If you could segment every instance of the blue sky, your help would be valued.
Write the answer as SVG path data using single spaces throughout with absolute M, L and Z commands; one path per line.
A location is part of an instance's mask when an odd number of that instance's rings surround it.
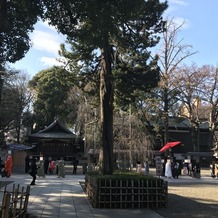
M 183 39 L 183 43 L 186 44 L 192 45 L 192 51 L 197 51 L 197 53 L 185 61 L 186 64 L 196 63 L 199 67 L 206 64 L 217 66 L 218 62 L 218 23 L 217 25 L 218 17 L 217 13 L 218 5 L 218 0 L 209 0 L 205 1 L 201 0 L 169 0 L 169 7 L 165 14 L 167 16 L 172 17 L 179 23 L 185 22 L 178 36 L 179 39 Z M 65 37 L 57 32 L 53 27 L 49 27 L 46 23 L 39 22 L 35 25 L 35 29 L 31 36 L 33 45 L 32 47 L 22 60 L 19 61 L 12 65 L 13 68 L 27 72 L 31 77 L 40 71 L 55 65 L 61 65 L 57 61 L 59 47 L 61 43 L 64 43 Z

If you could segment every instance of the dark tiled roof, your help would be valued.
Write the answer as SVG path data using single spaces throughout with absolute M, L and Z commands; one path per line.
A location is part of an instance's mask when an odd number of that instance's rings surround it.
M 187 119 L 178 119 L 170 118 L 169 121 L 169 127 L 180 128 L 191 128 L 191 125 L 189 120 Z M 209 127 L 209 123 L 207 122 L 200 122 L 200 129 L 208 129 Z
M 190 121 L 188 119 L 179 117 L 178 118 L 170 117 L 169 118 L 169 128 L 174 129 L 190 129 L 191 127 Z M 200 121 L 200 129 L 208 129 L 209 127 L 209 123 L 207 122 L 202 121 L 201 123 Z M 164 120 L 160 120 L 159 123 L 160 126 L 163 126 L 164 124 Z M 154 124 L 154 122 L 151 122 L 151 124 Z
M 47 127 L 44 129 L 36 133 L 30 135 L 29 137 L 37 138 L 48 139 L 74 139 L 78 137 L 68 129 L 57 119 Z

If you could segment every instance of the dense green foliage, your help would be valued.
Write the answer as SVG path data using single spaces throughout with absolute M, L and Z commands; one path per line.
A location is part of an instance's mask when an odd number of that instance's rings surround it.
M 165 4 L 158 4 L 158 1 L 149 1 L 145 3 L 142 1 L 112 1 L 86 1 L 85 3 L 81 1 L 77 1 L 73 4 L 69 4 L 64 1 L 58 1 L 58 3 L 53 1 L 44 1 L 49 10 L 46 12 L 45 17 L 50 19 L 51 24 L 56 25 L 62 33 L 67 34 L 70 47 L 69 53 L 62 44 L 61 54 L 69 60 L 70 70 L 74 72 L 79 80 L 79 85 L 84 87 L 88 84 L 95 84 L 90 91 L 96 94 L 99 87 L 99 73 L 102 66 L 101 62 L 103 53 L 101 48 L 105 49 L 106 43 L 109 51 L 107 58 L 110 63 L 110 67 L 113 72 L 113 76 L 108 76 L 107 80 L 111 80 L 115 89 L 116 99 L 121 104 L 126 105 L 135 102 L 138 94 L 137 90 L 147 91 L 156 86 L 159 79 L 159 70 L 155 58 L 151 59 L 148 48 L 155 46 L 159 39 L 158 32 L 162 31 L 163 24 L 160 18 L 161 14 L 166 6 Z M 157 11 L 155 13 L 148 10 L 152 8 Z M 75 12 L 77 6 L 81 13 Z M 54 13 L 55 7 L 61 8 Z
M 73 83 L 73 79 L 70 73 L 58 67 L 54 67 L 49 69 L 41 71 L 33 77 L 33 79 L 29 82 L 29 86 L 32 91 L 36 94 L 36 99 L 33 106 L 36 120 L 37 126 L 36 130 L 41 129 L 50 124 L 54 121 L 54 119 L 58 118 L 63 121 L 66 121 L 67 116 L 70 112 L 71 108 L 68 106 L 66 101 L 68 97 L 68 93 Z
M 41 7 L 44 11 L 42 18 L 46 20 L 58 29 L 61 33 L 66 34 L 70 43 L 72 43 L 73 55 L 69 60 L 75 62 L 70 66 L 72 71 L 76 70 L 83 77 L 86 73 L 95 72 L 99 74 L 98 81 L 100 109 L 101 143 L 100 164 L 103 174 L 113 174 L 113 124 L 114 92 L 118 96 L 117 99 L 125 105 L 135 100 L 137 89 L 145 91 L 149 90 L 157 84 L 159 70 L 155 59 L 151 59 L 147 48 L 155 46 L 158 41 L 158 33 L 162 32 L 164 24 L 162 17 L 163 12 L 167 7 L 167 3 L 162 3 L 158 0 L 150 0 L 146 1 L 142 0 L 121 0 L 117 1 L 105 0 L 89 0 L 85 1 L 81 0 L 68 1 L 64 0 L 52 0 L 32 1 L 26 0 L 18 1 L 14 0 L 8 1 L 0 0 L 1 20 L 5 21 L 0 23 L 1 32 L 0 39 L 1 44 L 0 49 L 1 66 L 5 61 L 14 62 L 22 58 L 30 46 L 28 33 L 33 30 L 33 25 L 37 20 L 37 16 L 41 14 Z M 64 83 L 56 74 L 55 78 L 47 76 L 45 72 L 35 78 L 38 96 L 35 105 L 35 111 L 46 126 L 58 116 L 63 116 L 64 103 L 66 93 L 70 87 Z M 81 79 L 79 84 L 84 83 Z M 60 77 L 64 75 L 59 72 Z
M 127 100 L 136 87 L 140 89 L 146 88 L 147 90 L 157 84 L 158 76 L 158 70 L 156 61 L 150 59 L 150 54 L 147 49 L 156 45 L 158 41 L 158 33 L 163 32 L 164 23 L 162 19 L 162 14 L 167 7 L 167 3 L 161 3 L 157 0 L 148 0 L 150 1 L 138 0 L 134 1 L 130 0 L 122 0 L 116 1 L 102 0 L 88 1 L 76 0 L 72 2 L 61 0 L 42 0 L 46 9 L 43 18 L 48 20 L 50 24 L 56 26 L 59 31 L 67 35 L 68 41 L 71 42 L 73 54 L 67 54 L 72 70 L 77 72 L 81 75 L 92 72 L 99 73 L 100 118 L 101 134 L 101 148 L 99 165 L 103 174 L 113 174 L 113 123 L 114 95 L 116 89 L 121 93 L 120 96 L 125 96 L 124 92 L 129 94 L 123 100 Z M 119 84 L 114 82 L 117 76 L 119 76 Z M 148 78 L 154 80 L 151 82 L 145 82 Z
M 29 49 L 31 45 L 29 34 L 33 29 L 33 25 L 37 22 L 38 18 L 37 17 L 41 14 L 42 10 L 41 3 L 40 5 L 40 0 L 9 0 L 11 1 L 4 0 L 0 0 L 0 66 L 3 66 L 7 61 L 13 63 L 20 59 L 24 57 L 25 54 Z
M 136 181 L 140 180 L 151 181 L 163 181 L 163 180 L 157 177 L 155 177 L 152 175 L 146 175 L 142 173 L 141 174 L 131 171 L 116 171 L 112 174 L 114 175 L 103 175 L 98 173 L 100 172 L 96 171 L 91 172 L 87 173 L 87 175 L 96 178 L 110 180 L 131 180 Z

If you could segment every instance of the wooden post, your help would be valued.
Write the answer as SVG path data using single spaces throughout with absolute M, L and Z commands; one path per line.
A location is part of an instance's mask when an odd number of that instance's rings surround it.
M 20 217 L 22 215 L 23 211 L 23 199 L 25 195 L 24 191 L 24 187 L 22 187 L 21 193 L 19 198 L 20 200 L 19 199 L 20 203 L 19 208 L 17 212 L 18 213 L 18 217 Z
M 19 191 L 20 190 L 16 189 L 13 196 L 12 206 L 13 214 L 13 218 L 17 217 L 16 216 L 17 209 L 18 195 Z
M 9 212 L 10 202 L 11 194 L 7 193 L 4 193 L 2 205 L 2 218 L 8 218 L 9 216 Z
M 28 185 L 26 189 L 26 191 L 24 205 L 23 210 L 25 214 L 27 211 L 28 204 L 30 192 L 30 185 Z

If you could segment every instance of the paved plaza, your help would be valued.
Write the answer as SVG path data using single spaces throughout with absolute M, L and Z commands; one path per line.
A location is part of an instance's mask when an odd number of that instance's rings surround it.
M 36 186 L 31 186 L 30 196 L 29 200 L 28 213 L 32 215 L 29 217 L 39 217 L 46 218 L 50 217 L 55 218 L 117 218 L 135 218 L 133 217 L 142 218 L 140 217 L 150 218 L 173 217 L 169 216 L 171 205 L 168 205 L 168 208 L 163 208 L 159 210 L 145 209 L 97 209 L 92 207 L 83 190 L 79 182 L 84 182 L 84 175 L 80 174 L 78 175 L 66 175 L 66 178 L 57 178 L 57 175 L 48 175 L 44 178 L 37 178 L 36 182 Z M 203 187 L 209 184 L 215 185 L 218 189 L 218 180 L 209 177 L 209 171 L 204 171 L 206 172 L 201 179 L 196 179 L 186 176 L 182 176 L 178 179 L 168 179 L 169 189 L 170 195 L 174 191 L 178 193 L 179 188 L 193 184 L 197 184 L 203 186 Z M 0 181 L 14 181 L 6 189 L 10 189 L 14 183 L 19 184 L 22 186 L 26 186 L 30 184 L 31 178 L 28 174 L 20 173 L 13 173 L 10 178 L 1 178 Z M 218 202 L 214 202 L 215 206 L 218 206 Z M 176 214 L 175 207 L 172 213 Z M 170 198 L 168 203 L 172 203 Z M 184 197 L 183 199 L 184 203 L 186 200 Z M 203 216 L 195 216 L 198 217 L 205 217 Z M 184 211 L 184 208 L 180 209 Z M 165 215 L 167 211 L 168 215 Z
M 150 209 L 130 209 L 126 210 L 122 209 L 97 209 L 92 207 L 83 190 L 79 182 L 84 182 L 84 175 L 68 175 L 64 178 L 57 178 L 57 175 L 48 175 L 44 178 L 37 178 L 35 186 L 31 186 L 30 196 L 29 201 L 28 212 L 32 218 L 40 217 L 45 218 L 107 218 L 111 217 L 116 218 L 126 217 L 127 218 L 134 217 L 161 218 L 157 213 Z M 25 186 L 29 185 L 31 181 L 31 177 L 27 174 L 16 173 L 18 174 L 13 173 L 10 178 L 1 178 L 0 181 L 14 181 L 7 188 L 8 190 L 12 189 L 13 183 L 20 184 L 20 186 Z M 3 193 L 1 191 L 1 196 Z

